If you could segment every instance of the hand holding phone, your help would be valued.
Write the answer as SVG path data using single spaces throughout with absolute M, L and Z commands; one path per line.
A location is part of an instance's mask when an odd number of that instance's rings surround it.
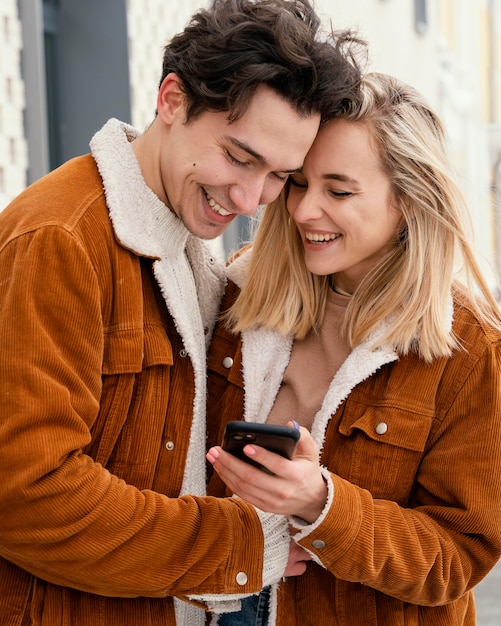
M 229 491 L 264 511 L 281 515 L 299 517 L 311 524 L 317 519 L 324 509 L 328 498 L 328 481 L 321 468 L 318 445 L 306 428 L 295 428 L 264 424 L 254 424 L 237 421 L 228 424 L 223 443 L 223 449 L 258 467 L 268 474 L 273 472 L 257 464 L 254 459 L 258 458 L 263 463 L 267 463 L 267 454 L 257 447 L 263 447 L 288 457 L 292 457 L 292 461 L 270 461 L 279 477 L 258 476 L 256 472 L 250 477 L 250 470 L 246 470 L 228 454 L 222 452 L 221 447 L 215 445 L 209 449 L 206 456 Z M 242 452 L 247 444 L 255 444 L 255 454 L 248 457 Z
M 272 424 L 264 424 L 239 421 L 231 421 L 226 426 L 222 444 L 222 448 L 242 460 L 256 466 L 265 471 L 271 473 L 269 470 L 249 457 L 243 452 L 243 448 L 248 444 L 255 444 L 291 460 L 292 459 L 300 437 L 299 427 L 295 428 L 291 427 Z

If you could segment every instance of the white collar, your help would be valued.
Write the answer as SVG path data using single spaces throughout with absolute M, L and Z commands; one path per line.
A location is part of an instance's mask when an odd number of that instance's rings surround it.
M 176 256 L 183 251 L 190 234 L 182 222 L 158 197 L 146 184 L 136 157 L 131 145 L 132 141 L 139 136 L 139 132 L 132 127 L 115 119 L 111 119 L 95 134 L 90 143 L 91 151 L 102 177 L 110 216 L 116 234 L 123 246 L 142 256 L 157 258 L 168 256 Z

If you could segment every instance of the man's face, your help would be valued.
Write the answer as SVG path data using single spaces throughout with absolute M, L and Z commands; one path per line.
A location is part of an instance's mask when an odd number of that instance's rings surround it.
M 174 108 L 169 116 L 162 118 L 168 122 L 161 143 L 157 194 L 178 216 L 192 234 L 209 239 L 219 236 L 238 215 L 252 216 L 260 204 L 268 203 L 277 197 L 290 174 L 299 170 L 319 128 L 319 115 L 301 118 L 292 106 L 269 88 L 263 86 L 258 88 L 245 113 L 235 123 L 228 123 L 226 112 L 206 112 L 186 125 L 184 103 Z

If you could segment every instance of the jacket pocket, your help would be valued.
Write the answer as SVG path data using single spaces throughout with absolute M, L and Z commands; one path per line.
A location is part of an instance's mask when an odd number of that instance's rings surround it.
M 374 497 L 393 500 L 404 506 L 408 501 L 425 448 L 433 422 L 432 417 L 393 407 L 360 407 L 348 402 L 339 426 L 339 432 L 344 438 L 343 452 L 350 458 L 344 458 L 344 467 L 349 468 L 348 475 L 344 477 L 358 485 L 369 490 Z
M 102 465 L 106 465 L 121 434 L 130 418 L 131 413 L 138 413 L 133 407 L 148 398 L 144 391 L 152 377 L 156 380 L 159 376 L 155 366 L 160 366 L 159 371 L 170 368 L 173 364 L 173 357 L 171 345 L 162 326 L 149 326 L 142 329 L 131 329 L 112 332 L 105 337 L 105 347 L 103 365 L 102 388 L 99 413 L 92 429 L 92 440 L 85 452 Z M 168 396 L 168 385 L 162 394 Z M 160 417 L 163 424 L 165 413 Z

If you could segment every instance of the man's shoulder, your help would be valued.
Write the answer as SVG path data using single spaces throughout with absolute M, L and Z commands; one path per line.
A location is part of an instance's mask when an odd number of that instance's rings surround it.
M 95 214 L 94 221 L 99 218 L 106 223 L 109 219 L 102 182 L 95 162 L 91 155 L 83 155 L 69 161 L 32 184 L 14 199 L 0 214 L 1 243 L 5 244 L 8 240 L 44 227 L 59 227 L 72 232 L 89 209 Z

